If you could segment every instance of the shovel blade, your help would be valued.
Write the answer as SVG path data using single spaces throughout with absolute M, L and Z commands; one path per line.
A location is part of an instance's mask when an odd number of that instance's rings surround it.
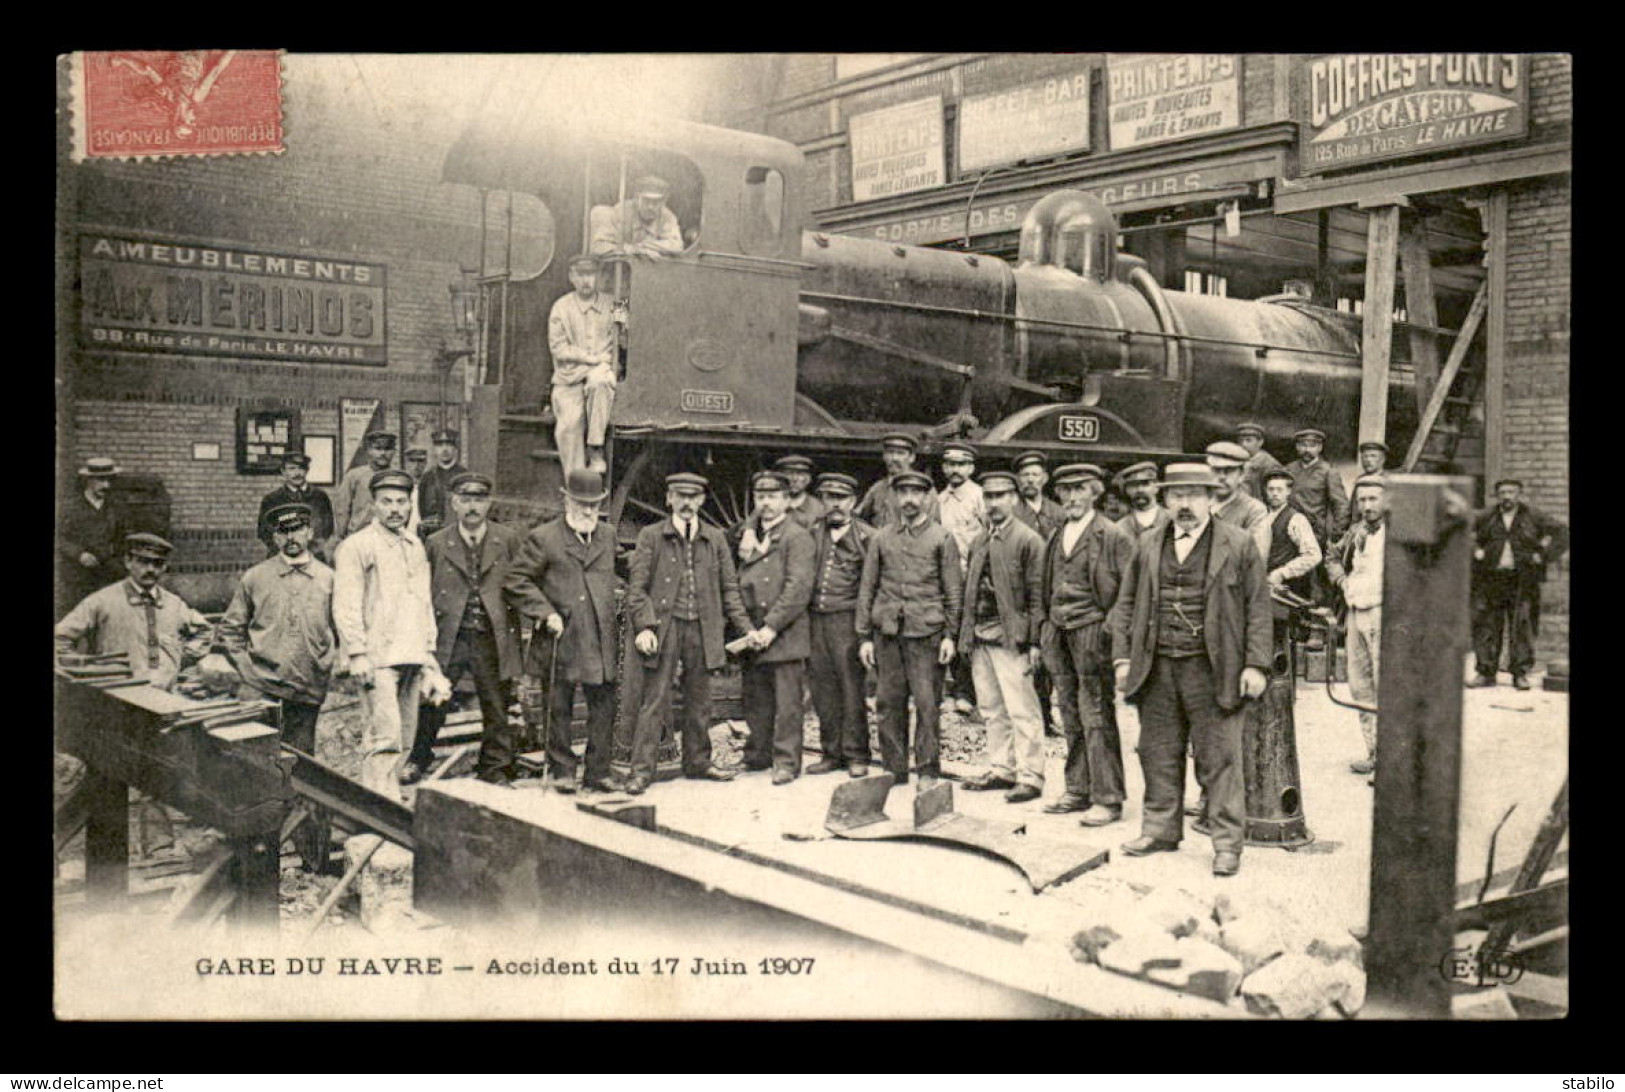
M 837 786 L 831 798 L 825 821 L 825 828 L 834 834 L 886 822 L 885 801 L 896 779 L 890 772 L 849 780 Z

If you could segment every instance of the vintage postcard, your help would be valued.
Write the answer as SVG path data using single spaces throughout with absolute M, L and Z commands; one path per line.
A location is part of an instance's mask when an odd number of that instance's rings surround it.
M 221 48 L 72 53 L 58 59 L 54 873 L 55 1014 L 64 1019 L 686 1018 L 1549 1019 L 1568 1014 L 1569 381 L 1572 58 L 1518 53 L 307 54 Z

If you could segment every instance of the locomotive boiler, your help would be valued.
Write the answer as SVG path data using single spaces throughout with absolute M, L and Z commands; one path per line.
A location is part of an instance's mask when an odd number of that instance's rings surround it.
M 487 110 L 447 155 L 445 179 L 535 196 L 552 214 L 551 260 L 534 276 L 486 279 L 487 359 L 470 426 L 476 449 L 494 452 L 498 492 L 515 505 L 549 508 L 560 476 L 552 448 L 546 320 L 551 303 L 569 290 L 564 258 L 584 248 L 591 209 L 624 200 L 629 177 L 652 172 L 667 178 L 688 248 L 668 259 L 613 258 L 600 278 L 627 304 L 620 381 L 613 417 L 611 511 L 628 533 L 663 510 L 662 476 L 676 468 L 700 470 L 717 486 L 706 515 L 723 524 L 745 513 L 747 476 L 773 458 L 794 451 L 812 455 L 822 467 L 877 477 L 874 438 L 894 430 L 975 441 L 989 466 L 1029 448 L 1115 467 L 1134 460 L 1197 450 L 1247 419 L 1261 423 L 1283 457 L 1292 431 L 1312 424 L 1327 432 L 1332 455 L 1352 453 L 1360 400 L 1360 320 L 1295 297 L 1237 300 L 1167 290 L 1138 257 L 1118 252 L 1118 223 L 1108 207 L 1091 194 L 1062 189 L 1037 202 L 1022 225 L 1017 260 L 802 231 L 801 152 L 776 138 L 687 123 L 559 127 L 530 106 Z M 1402 351 L 1389 392 L 1389 444 L 1404 444 L 1416 426 L 1414 399 Z

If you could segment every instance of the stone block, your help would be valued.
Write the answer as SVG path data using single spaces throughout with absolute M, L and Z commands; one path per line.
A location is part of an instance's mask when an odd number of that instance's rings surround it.
M 1196 934 L 1200 921 L 1212 919 L 1212 909 L 1206 901 L 1183 889 L 1170 888 L 1153 891 L 1142 900 L 1141 913 L 1146 921 L 1160 930 L 1176 937 L 1187 937 Z
M 1159 930 L 1147 928 L 1137 932 L 1130 932 L 1109 944 L 1097 953 L 1096 959 L 1100 966 L 1118 973 L 1136 977 L 1144 977 L 1153 969 L 1178 967 L 1181 962 L 1177 939 Z
M 1304 930 L 1302 950 L 1305 954 L 1327 963 L 1346 961 L 1351 963 L 1357 968 L 1363 968 L 1363 944 L 1347 931 L 1330 924 L 1319 923 Z
M 1363 1006 L 1366 998 L 1367 980 L 1365 971 L 1348 960 L 1341 960 L 1331 965 L 1334 972 L 1346 986 L 1343 996 L 1334 1002 L 1334 1006 L 1343 1017 L 1353 1018 Z
M 1307 1019 L 1344 997 L 1348 990 L 1347 984 L 1327 964 L 1303 954 L 1289 952 L 1267 963 L 1242 981 L 1241 990 L 1249 1011 L 1256 1015 L 1293 1019 Z
M 1220 946 L 1240 962 L 1246 974 L 1250 974 L 1287 951 L 1287 944 L 1273 916 L 1265 913 L 1254 913 L 1228 921 L 1222 928 Z
M 1224 1004 L 1234 996 L 1243 978 L 1241 963 L 1221 948 L 1191 935 L 1178 939 L 1174 949 L 1180 961 L 1177 967 L 1152 967 L 1146 974 L 1151 980 L 1191 994 L 1202 996 Z

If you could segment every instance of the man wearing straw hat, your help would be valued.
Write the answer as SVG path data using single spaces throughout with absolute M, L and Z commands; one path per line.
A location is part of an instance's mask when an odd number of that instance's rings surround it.
M 59 511 L 57 540 L 58 614 L 64 613 L 91 593 L 121 579 L 126 574 L 122 561 L 123 547 L 109 497 L 118 468 L 110 457 L 91 457 L 78 470 L 79 490 L 63 504 Z
M 1186 745 L 1195 753 L 1197 779 L 1208 795 L 1208 817 L 1214 849 L 1213 874 L 1226 877 L 1238 873 L 1245 828 L 1245 800 L 1242 741 L 1243 701 L 1263 695 L 1272 653 L 1272 608 L 1262 560 L 1252 539 L 1237 527 L 1211 518 L 1211 501 L 1218 482 L 1206 463 L 1172 463 L 1166 468 L 1161 488 L 1171 521 L 1162 531 L 1145 533 L 1137 540 L 1110 623 L 1117 686 L 1140 710 L 1139 752 L 1146 786 L 1141 836 L 1121 847 L 1128 857 L 1178 849 L 1182 835 Z
M 610 767 L 617 663 L 614 529 L 600 519 L 601 506 L 608 493 L 600 473 L 582 468 L 570 474 L 562 488 L 565 509 L 561 518 L 540 524 L 527 535 L 504 583 L 505 596 L 513 609 L 538 626 L 526 656 L 522 688 L 526 718 L 533 728 L 543 727 L 548 768 L 556 787 L 567 792 L 574 787 L 577 762 L 571 747 L 571 721 L 575 694 L 579 686 L 587 707 L 587 739 L 583 788 L 590 792 L 613 792 L 616 787 Z

